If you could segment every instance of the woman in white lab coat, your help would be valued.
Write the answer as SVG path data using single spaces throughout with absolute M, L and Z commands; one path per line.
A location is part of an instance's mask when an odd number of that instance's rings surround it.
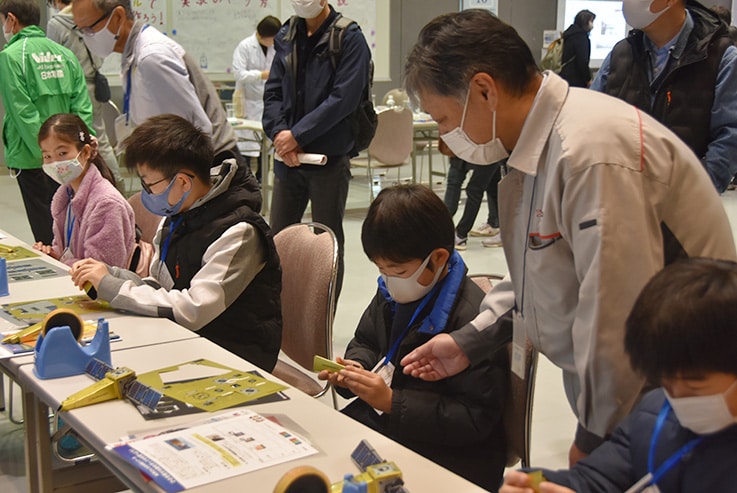
M 232 69 L 236 84 L 236 89 L 233 95 L 233 99 L 237 117 L 261 121 L 263 110 L 263 95 L 265 82 L 268 77 L 274 54 L 273 42 L 274 38 L 281 26 L 279 19 L 273 16 L 267 16 L 259 22 L 256 32 L 239 43 L 233 54 Z M 258 137 L 253 131 L 245 130 L 235 130 L 239 138 L 238 146 L 248 165 L 252 157 L 257 157 L 258 167 L 256 175 L 261 182 L 261 160 L 260 151 L 261 147 Z

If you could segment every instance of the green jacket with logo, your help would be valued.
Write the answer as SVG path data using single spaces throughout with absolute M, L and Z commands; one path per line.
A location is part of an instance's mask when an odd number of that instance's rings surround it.
M 5 148 L 5 162 L 8 167 L 23 169 L 40 168 L 42 164 L 41 152 L 37 140 L 38 132 L 43 122 L 52 115 L 59 113 L 71 113 L 79 115 L 91 130 L 92 108 L 88 93 L 84 74 L 79 62 L 72 52 L 47 38 L 39 26 L 27 26 L 13 36 L 0 54 L 0 92 L 5 110 L 2 135 Z

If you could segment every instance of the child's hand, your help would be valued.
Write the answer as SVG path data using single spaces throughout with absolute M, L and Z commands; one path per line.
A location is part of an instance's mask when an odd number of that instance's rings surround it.
M 388 387 L 380 375 L 364 369 L 348 365 L 345 369 L 340 371 L 339 375 L 343 377 L 342 384 L 364 401 L 372 407 L 386 413 L 391 413 L 392 395 L 392 389 Z
M 40 251 L 45 254 L 48 255 L 57 260 L 59 259 L 59 256 L 53 249 L 50 245 L 46 245 L 41 242 L 37 242 L 33 245 L 33 249 Z
M 517 471 L 511 471 L 505 475 L 503 485 L 499 492 L 500 493 L 535 493 L 533 489 L 530 486 L 530 479 L 527 474 Z
M 518 471 L 511 471 L 505 475 L 503 486 L 498 493 L 539 493 L 566 493 L 574 493 L 576 492 L 566 487 L 555 484 L 544 480 L 539 486 L 539 491 L 532 486 L 531 478 L 528 474 Z
M 83 259 L 74 263 L 70 271 L 74 285 L 83 290 L 85 283 L 90 282 L 97 291 L 102 278 L 106 275 L 110 273 L 106 264 L 92 259 Z
M 344 377 L 338 372 L 330 372 L 326 370 L 321 370 L 317 376 L 319 380 L 327 380 L 331 385 L 347 388 L 344 382 Z M 346 360 L 337 356 L 336 362 L 345 366 L 351 366 L 363 369 L 362 365 L 358 362 L 353 360 Z

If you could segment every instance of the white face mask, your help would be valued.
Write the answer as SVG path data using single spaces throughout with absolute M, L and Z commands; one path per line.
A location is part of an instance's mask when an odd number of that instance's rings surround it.
M 81 150 L 74 159 L 43 164 L 43 170 L 48 176 L 61 185 L 68 185 L 82 174 L 84 167 L 78 160 L 78 158 L 81 153 Z
M 438 267 L 433 280 L 428 286 L 421 285 L 417 280 L 428 265 L 432 252 L 409 278 L 404 278 L 393 276 L 389 276 L 382 274 L 381 276 L 393 300 L 398 303 L 403 304 L 410 303 L 421 299 L 430 292 L 437 282 L 443 269 Z
M 83 33 L 83 41 L 91 53 L 103 58 L 105 58 L 112 53 L 119 34 L 122 23 L 119 27 L 118 32 L 115 34 L 108 30 L 108 26 L 112 18 L 112 13 L 108 18 L 106 24 L 100 31 L 90 34 Z
M 460 126 L 451 131 L 441 135 L 441 137 L 453 153 L 459 158 L 469 163 L 480 165 L 488 165 L 493 164 L 507 157 L 508 153 L 504 147 L 501 141 L 496 135 L 496 111 L 493 112 L 493 132 L 492 139 L 488 142 L 484 144 L 477 144 L 470 139 L 463 129 L 467 110 L 470 91 L 469 89 L 465 100 L 462 118 Z
M 623 0 L 623 15 L 627 23 L 635 29 L 643 29 L 652 23 L 671 7 L 669 5 L 662 10 L 654 14 L 651 10 L 650 11 L 653 0 Z
M 317 17 L 322 11 L 324 7 L 322 4 L 322 0 L 291 0 L 292 6 L 297 16 L 306 19 L 311 19 Z
M 717 432 L 737 422 L 737 418 L 732 415 L 727 404 L 726 398 L 737 386 L 737 379 L 724 393 L 711 395 L 676 398 L 671 397 L 666 390 L 665 395 L 681 425 L 695 433 L 701 435 Z

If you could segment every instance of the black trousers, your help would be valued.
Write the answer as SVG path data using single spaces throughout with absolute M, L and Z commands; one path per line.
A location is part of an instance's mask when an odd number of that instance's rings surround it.
M 47 245 L 51 245 L 53 238 L 53 221 L 50 210 L 51 201 L 59 185 L 44 173 L 43 168 L 21 169 L 10 168 L 17 180 L 26 212 L 35 241 L 39 241 Z
M 282 178 L 275 176 L 275 180 L 271 206 L 270 225 L 275 234 L 289 225 L 301 222 L 308 202 L 311 202 L 312 220 L 325 225 L 332 229 L 336 236 L 339 248 L 337 293 L 340 294 L 344 271 L 344 239 L 343 222 L 350 179 L 349 156 L 341 156 L 330 159 L 323 169 L 301 169 L 305 165 L 287 170 L 286 176 Z

